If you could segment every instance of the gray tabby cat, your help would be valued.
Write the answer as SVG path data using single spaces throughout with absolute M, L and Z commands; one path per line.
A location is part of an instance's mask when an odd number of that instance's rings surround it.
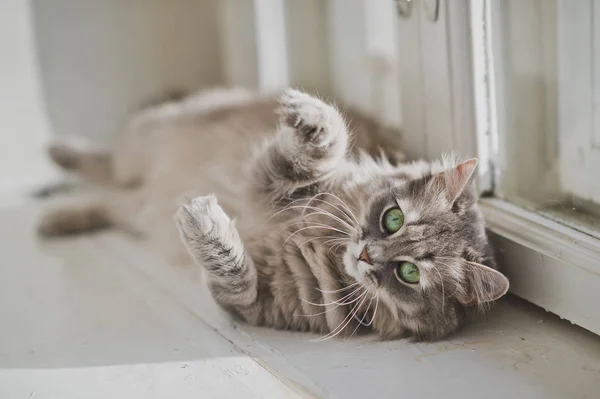
M 241 96 L 239 101 L 225 101 L 221 107 L 213 97 L 212 109 L 191 113 L 182 111 L 183 103 L 174 104 L 170 118 L 143 119 L 134 124 L 138 156 L 151 148 L 155 158 L 145 157 L 133 179 L 132 171 L 111 159 L 112 165 L 101 178 L 118 182 L 122 189 L 127 183 L 140 188 L 124 190 L 90 203 L 51 212 L 41 221 L 40 232 L 45 235 L 63 234 L 116 224 L 149 234 L 164 227 L 156 224 L 173 210 L 174 199 L 191 187 L 205 193 L 217 192 L 221 206 L 213 194 L 198 196 L 196 192 L 174 212 L 179 233 L 193 259 L 205 270 L 206 282 L 216 301 L 235 316 L 255 325 L 320 333 L 324 339 L 373 331 L 384 339 L 413 336 L 415 340 L 437 340 L 453 332 L 466 320 L 471 311 L 506 294 L 509 280 L 496 271 L 472 181 L 476 160 L 459 163 L 450 158 L 434 163 L 419 162 L 394 166 L 384 157 L 376 159 L 361 150 L 353 155 L 349 150 L 350 134 L 339 110 L 311 96 L 289 89 L 277 99 Z M 69 157 L 81 172 L 87 156 L 65 145 L 53 148 L 55 161 L 64 164 Z M 261 148 L 252 152 L 249 130 L 264 130 Z M 178 146 L 165 134 L 166 130 L 183 138 Z M 172 230 L 154 237 L 160 241 L 172 240 Z M 270 119 L 277 109 L 279 124 Z M 195 146 L 195 136 L 204 142 Z

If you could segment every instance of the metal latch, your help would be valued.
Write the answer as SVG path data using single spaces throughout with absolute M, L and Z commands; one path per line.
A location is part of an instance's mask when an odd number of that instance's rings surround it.
M 412 14 L 413 0 L 395 0 L 397 8 L 399 15 L 405 18 L 409 18 Z
M 436 22 L 439 18 L 440 0 L 422 0 L 426 18 L 431 22 Z M 408 19 L 412 15 L 412 11 L 416 0 L 395 0 L 398 12 L 401 17 Z

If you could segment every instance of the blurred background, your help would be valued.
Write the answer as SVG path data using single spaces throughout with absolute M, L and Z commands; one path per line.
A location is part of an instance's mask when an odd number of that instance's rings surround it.
M 42 146 L 54 135 L 81 135 L 110 146 L 130 112 L 153 97 L 173 89 L 194 90 L 222 85 L 243 86 L 269 92 L 292 85 L 359 109 L 390 126 L 409 158 L 435 159 L 446 150 L 480 158 L 477 185 L 486 198 L 482 202 L 490 228 L 514 285 L 512 291 L 593 331 L 600 332 L 599 312 L 580 304 L 597 302 L 600 270 L 600 52 L 600 0 L 112 0 L 3 0 L 0 9 L 0 188 L 5 193 L 28 189 L 59 178 L 58 172 L 47 163 Z
M 386 119 L 391 124 L 400 126 L 400 116 L 395 4 L 388 0 L 359 1 L 299 0 L 286 1 L 222 0 L 86 0 L 82 1 L 64 0 L 38 1 L 8 0 L 3 3 L 0 18 L 2 48 L 6 49 L 2 60 L 0 117 L 2 128 L 14 133 L 1 135 L 1 170 L 12 169 L 11 173 L 0 172 L 0 182 L 18 184 L 20 179 L 42 172 L 43 166 L 32 166 L 33 154 L 40 151 L 40 143 L 49 135 L 82 135 L 109 146 L 120 130 L 128 115 L 149 99 L 174 89 L 190 91 L 222 85 L 237 85 L 263 90 L 276 90 L 290 85 L 303 88 L 331 99 L 339 98 Z M 30 171 L 18 177 L 12 174 L 20 169 Z
M 0 397 L 32 397 L 45 388 L 50 397 L 118 397 L 171 396 L 174 385 L 193 397 L 209 388 L 225 397 L 288 391 L 290 382 L 270 384 L 278 375 L 257 365 L 257 357 L 314 392 L 336 392 L 339 397 L 372 396 L 372 386 L 397 394 L 399 376 L 407 381 L 401 389 L 462 392 L 465 386 L 455 373 L 478 377 L 468 387 L 504 397 L 593 397 L 598 391 L 598 338 L 513 300 L 501 301 L 495 315 L 467 341 L 438 346 L 400 342 L 358 345 L 337 342 L 325 349 L 309 345 L 292 334 L 233 326 L 205 306 L 209 301 L 193 279 L 172 277 L 173 271 L 137 243 L 113 232 L 47 242 L 36 239 L 34 232 L 39 214 L 49 203 L 32 198 L 31 192 L 66 179 L 46 158 L 44 147 L 54 136 L 77 135 L 110 147 L 130 114 L 151 99 L 173 90 L 193 91 L 218 86 L 242 86 L 265 92 L 294 86 L 355 108 L 379 120 L 409 158 L 435 159 L 448 150 L 479 160 L 476 182 L 482 197 L 480 202 L 500 264 L 511 281 L 511 293 L 600 335 L 600 101 L 600 0 L 0 0 L 0 254 Z M 412 383 L 425 375 L 435 375 L 436 384 Z M 347 367 L 355 370 L 358 378 L 347 378 Z

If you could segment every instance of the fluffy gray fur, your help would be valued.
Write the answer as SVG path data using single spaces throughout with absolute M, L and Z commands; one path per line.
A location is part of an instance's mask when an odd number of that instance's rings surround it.
M 282 95 L 259 94 L 240 89 L 214 89 L 144 109 L 132 116 L 114 149 L 105 152 L 89 144 L 65 140 L 52 144 L 49 154 L 62 167 L 106 187 L 98 196 L 54 209 L 43 216 L 37 231 L 44 236 L 68 235 L 112 226 L 135 233 L 168 257 L 172 265 L 198 263 L 205 270 L 206 283 L 219 304 L 243 320 L 256 325 L 320 333 L 320 340 L 372 331 L 385 340 L 410 335 L 419 340 L 437 340 L 456 330 L 473 310 L 502 296 L 508 289 L 508 280 L 495 269 L 471 178 L 476 165 L 475 159 L 460 163 L 450 157 L 434 163 L 420 162 L 392 166 L 387 156 L 397 154 L 380 124 L 352 110 L 345 110 L 353 136 L 350 141 L 347 124 L 338 109 L 299 91 L 289 90 Z M 392 235 L 382 228 L 383 213 L 391 207 L 400 207 L 404 214 L 404 225 Z M 395 276 L 398 264 L 403 261 L 413 262 L 420 270 L 420 282 L 410 285 Z M 388 155 L 375 158 L 378 148 L 383 148 Z M 194 198 L 181 204 L 179 197 Z
M 455 331 L 471 311 L 504 295 L 508 289 L 508 280 L 496 270 L 477 202 L 472 180 L 476 159 L 458 164 L 452 157 L 433 163 L 420 162 L 393 166 L 385 159 L 377 160 L 361 152 L 356 158 L 348 155 L 349 136 L 344 119 L 336 108 L 304 93 L 289 89 L 280 97 L 280 124 L 276 137 L 269 139 L 248 165 L 245 193 L 252 206 L 249 212 L 265 216 L 263 222 L 239 231 L 212 195 L 193 198 L 177 210 L 176 221 L 183 240 L 193 257 L 206 272 L 208 286 L 217 302 L 231 312 L 251 324 L 286 329 L 318 332 L 325 339 L 371 330 L 385 340 L 410 335 L 417 340 L 437 340 Z M 398 232 L 389 235 L 382 227 L 382 215 L 391 207 L 399 207 L 404 213 L 404 224 Z M 417 284 L 408 284 L 396 277 L 395 269 L 400 261 L 410 261 L 418 266 L 421 278 Z

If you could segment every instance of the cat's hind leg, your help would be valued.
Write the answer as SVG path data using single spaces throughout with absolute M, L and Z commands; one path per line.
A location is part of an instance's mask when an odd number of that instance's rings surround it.
M 107 151 L 96 148 L 91 144 L 86 142 L 82 139 L 68 139 L 62 138 L 51 143 L 48 148 L 48 154 L 52 161 L 66 171 L 73 172 L 91 181 L 102 184 L 113 184 L 112 161 L 112 154 Z
M 109 228 L 115 226 L 137 234 L 140 230 L 137 224 L 137 216 L 143 206 L 144 193 L 137 190 L 126 190 L 106 193 L 103 195 L 87 199 L 77 199 L 50 209 L 43 214 L 38 224 L 37 233 L 43 237 L 53 237 L 77 234 Z
M 209 288 L 217 302 L 226 307 L 243 307 L 252 305 L 257 300 L 257 273 L 253 262 L 246 251 L 234 224 L 219 205 L 214 194 L 195 198 L 182 205 L 174 216 L 182 238 L 193 258 L 206 270 Z
M 99 199 L 65 205 L 53 209 L 44 214 L 38 224 L 37 231 L 38 235 L 45 237 L 52 237 L 70 235 L 107 228 L 113 226 L 113 221 L 109 211 L 103 201 Z

